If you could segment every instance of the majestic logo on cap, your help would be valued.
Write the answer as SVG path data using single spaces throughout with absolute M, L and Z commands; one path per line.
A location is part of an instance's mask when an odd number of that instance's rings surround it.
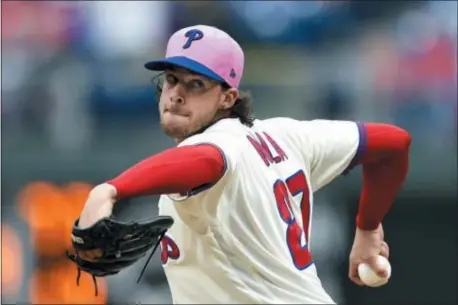
M 236 77 L 236 73 L 234 69 L 231 69 L 230 76 L 231 78 L 235 78 Z
M 192 30 L 188 30 L 185 34 L 185 38 L 186 36 L 188 38 L 186 42 L 183 46 L 183 49 L 186 49 L 190 47 L 193 42 L 199 40 L 203 38 L 204 36 L 203 32 L 197 29 L 190 29 Z

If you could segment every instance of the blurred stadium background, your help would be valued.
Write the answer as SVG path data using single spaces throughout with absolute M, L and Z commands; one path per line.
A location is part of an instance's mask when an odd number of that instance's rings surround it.
M 317 195 L 312 251 L 324 284 L 338 303 L 347 304 L 456 303 L 457 280 L 456 213 L 457 1 L 280 1 L 160 1 L 1 1 L 1 86 L 2 178 L 1 191 L 2 303 L 66 304 L 103 303 L 167 303 L 171 300 L 158 255 L 154 259 L 141 283 L 135 284 L 141 263 L 105 281 L 99 280 L 103 293 L 95 298 L 90 276 L 83 276 L 80 288 L 75 284 L 76 270 L 62 255 L 69 244 L 69 231 L 73 220 L 78 216 L 90 187 L 115 175 L 138 160 L 173 145 L 159 130 L 154 88 L 149 81 L 152 75 L 142 67 L 148 59 L 162 56 L 168 36 L 179 28 L 195 24 L 215 25 L 233 35 L 246 50 L 246 66 L 243 87 L 253 92 L 257 117 L 288 116 L 298 119 L 323 118 L 390 122 L 406 128 L 413 136 L 410 171 L 406 184 L 385 224 L 386 237 L 391 246 L 393 277 L 389 285 L 379 289 L 362 289 L 351 284 L 347 278 L 347 259 L 351 244 L 360 185 L 360 173 L 356 171 L 346 179 L 341 178 Z M 117 205 L 116 214 L 127 219 L 156 215 L 157 197 L 147 197 Z

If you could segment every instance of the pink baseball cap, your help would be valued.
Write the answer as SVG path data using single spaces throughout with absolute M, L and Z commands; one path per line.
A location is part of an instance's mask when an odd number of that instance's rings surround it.
M 222 83 L 226 83 L 231 87 L 238 88 L 243 74 L 244 64 L 244 54 L 242 49 L 238 43 L 230 36 L 226 32 L 214 27 L 203 25 L 196 25 L 179 30 L 172 35 L 168 42 L 165 58 L 148 62 L 144 65 L 146 69 L 156 71 L 162 71 L 171 65 L 181 67 L 202 75 Z

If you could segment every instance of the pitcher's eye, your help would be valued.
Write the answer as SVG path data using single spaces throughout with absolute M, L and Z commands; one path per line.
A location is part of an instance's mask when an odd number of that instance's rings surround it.
M 189 87 L 195 89 L 205 88 L 205 84 L 202 80 L 198 79 L 193 79 L 195 80 L 191 80 L 188 84 Z
M 165 81 L 170 85 L 174 85 L 178 83 L 178 80 L 174 75 L 170 74 L 166 74 L 165 77 Z

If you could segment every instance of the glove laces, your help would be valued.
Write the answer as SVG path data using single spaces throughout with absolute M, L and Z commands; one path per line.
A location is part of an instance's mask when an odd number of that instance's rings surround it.
M 161 233 L 146 262 L 143 267 L 137 280 L 137 284 L 138 284 L 143 276 L 144 272 L 145 272 L 148 265 L 156 250 L 164 236 L 166 232 L 164 231 L 165 232 Z M 96 276 L 93 274 L 91 274 L 92 279 L 94 284 L 95 296 L 98 296 L 98 286 Z M 77 267 L 77 273 L 76 282 L 77 286 L 79 286 L 81 275 L 81 268 Z M 77 255 L 73 255 L 68 251 L 67 250 L 66 254 L 68 258 L 72 260 L 76 259 Z
M 164 236 L 166 232 L 164 231 L 165 232 L 161 233 L 155 245 L 142 269 L 142 270 L 137 280 L 137 284 L 139 283 L 148 265 L 156 250 Z

